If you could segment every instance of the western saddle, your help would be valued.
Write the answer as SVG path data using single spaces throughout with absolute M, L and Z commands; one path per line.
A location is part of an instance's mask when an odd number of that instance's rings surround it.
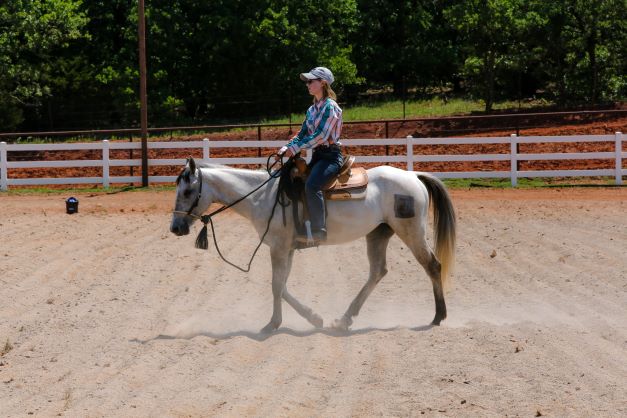
M 347 155 L 343 158 L 344 162 L 338 173 L 338 175 L 327 184 L 323 188 L 325 199 L 332 200 L 344 200 L 361 199 L 365 198 L 368 181 L 367 171 L 361 167 L 352 167 L 355 160 L 354 156 Z M 304 158 L 298 156 L 294 158 L 294 166 L 291 173 L 292 178 L 299 178 L 305 183 L 309 172 L 309 168 Z
M 306 222 L 309 218 L 305 194 L 305 184 L 310 170 L 305 160 L 298 154 L 284 165 L 279 185 L 280 190 L 291 200 L 293 216 L 298 235 L 307 235 Z M 363 168 L 352 166 L 356 158 L 348 155 L 343 157 L 344 162 L 337 176 L 330 181 L 323 189 L 326 204 L 327 200 L 342 200 L 365 199 L 368 180 L 367 171 Z M 311 245 L 296 242 L 296 248 L 306 248 Z M 283 222 L 285 226 L 285 214 L 283 210 Z M 299 206 L 303 208 L 299 215 Z M 288 205 L 282 205 L 284 209 Z

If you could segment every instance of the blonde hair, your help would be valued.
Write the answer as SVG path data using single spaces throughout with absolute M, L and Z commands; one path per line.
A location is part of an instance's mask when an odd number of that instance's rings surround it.
M 336 94 L 326 80 L 320 80 L 322 85 L 323 96 L 322 99 L 330 98 L 336 102 L 337 98 Z M 314 104 L 315 102 L 315 96 L 314 98 Z

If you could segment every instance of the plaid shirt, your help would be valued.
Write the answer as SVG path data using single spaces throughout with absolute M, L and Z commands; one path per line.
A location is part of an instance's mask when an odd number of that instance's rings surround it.
M 339 144 L 339 139 L 342 126 L 342 110 L 335 101 L 330 98 L 326 98 L 315 103 L 307 110 L 306 116 L 299 133 L 286 145 L 294 154 L 298 153 L 301 149 L 314 148 L 323 145 Z

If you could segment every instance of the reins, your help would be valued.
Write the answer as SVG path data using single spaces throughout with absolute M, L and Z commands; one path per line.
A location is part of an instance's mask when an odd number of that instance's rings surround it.
M 212 234 L 215 247 L 219 255 L 223 261 L 243 272 L 249 272 L 252 263 L 268 232 L 274 215 L 277 204 L 281 203 L 283 207 L 287 205 L 281 199 L 281 189 L 277 190 L 276 198 L 267 223 L 266 228 L 245 269 L 231 262 L 224 257 L 219 248 L 217 241 L 212 217 L 234 206 L 247 198 L 270 182 L 270 181 L 279 177 L 283 170 L 282 158 L 280 158 L 270 165 L 270 160 L 277 154 L 271 154 L 267 159 L 266 169 L 270 177 L 257 187 L 250 192 L 227 205 L 221 207 L 208 214 L 200 216 L 192 213 L 200 201 L 202 190 L 202 170 L 198 170 L 200 183 L 199 192 L 195 200 L 188 211 L 173 211 L 173 213 L 179 213 L 187 215 L 200 220 L 204 225 L 198 235 L 195 243 L 195 247 L 201 249 L 208 249 L 207 224 L 211 225 Z M 271 170 L 278 163 L 282 166 L 273 172 Z

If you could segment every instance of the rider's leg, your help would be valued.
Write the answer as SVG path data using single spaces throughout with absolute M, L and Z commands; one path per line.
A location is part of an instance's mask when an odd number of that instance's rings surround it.
M 340 170 L 342 163 L 341 153 L 339 151 L 316 151 L 314 155 L 314 162 L 305 186 L 307 202 L 312 232 L 326 231 L 324 199 L 322 189 Z

